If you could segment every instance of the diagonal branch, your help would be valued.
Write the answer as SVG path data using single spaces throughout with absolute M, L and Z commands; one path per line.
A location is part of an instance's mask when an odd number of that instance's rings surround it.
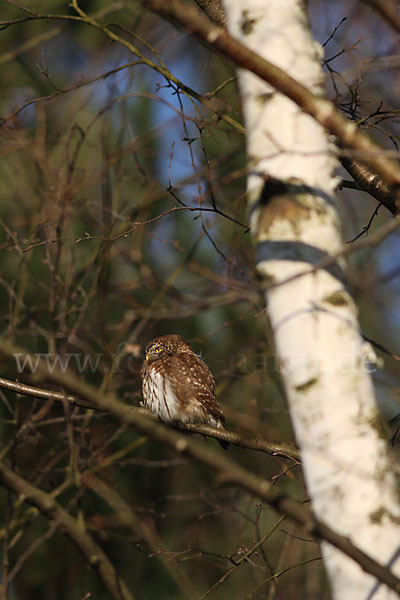
M 360 190 L 368 193 L 392 213 L 393 217 L 399 215 L 399 208 L 395 200 L 395 195 L 390 187 L 378 175 L 367 166 L 361 162 L 352 158 L 347 154 L 343 154 L 338 157 L 342 165 L 354 179 Z
M 124 525 L 131 529 L 134 535 L 140 534 L 146 541 L 149 545 L 155 556 L 163 565 L 167 572 L 169 572 L 181 591 L 183 596 L 192 600 L 197 598 L 193 584 L 186 574 L 175 561 L 168 560 L 162 547 L 161 542 L 156 532 L 143 520 L 137 517 L 131 506 L 125 503 L 116 491 L 104 481 L 92 473 L 86 472 L 82 478 L 83 483 L 105 501 L 115 512 L 115 513 Z
M 48 14 L 40 14 L 31 12 L 32 16 L 24 18 L 23 21 L 32 20 L 51 20 L 83 23 L 100 31 L 106 35 L 109 39 L 121 45 L 126 48 L 134 55 L 138 57 L 142 64 L 146 65 L 176 85 L 185 94 L 190 98 L 195 99 L 217 115 L 222 120 L 229 124 L 238 132 L 243 134 L 245 130 L 241 124 L 228 114 L 223 104 L 215 98 L 210 98 L 206 95 L 201 94 L 183 83 L 166 67 L 157 56 L 157 62 L 152 60 L 131 42 L 115 33 L 109 26 L 102 25 L 96 18 L 87 14 L 78 7 L 77 0 L 72 0 L 71 4 L 78 14 L 74 15 Z M 0 29 L 16 24 L 14 21 L 0 21 Z M 12 117 L 12 114 L 2 118 L 1 123 L 3 124 Z
M 88 532 L 68 513 L 60 506 L 56 500 L 15 473 L 0 462 L 0 484 L 5 487 L 24 500 L 35 507 L 52 522 L 56 522 L 59 527 L 75 544 L 86 559 L 89 565 L 95 570 L 106 589 L 114 600 L 134 600 L 132 595 L 124 583 L 118 576 L 112 564 L 105 553 L 94 541 Z
M 198 38 L 233 61 L 236 66 L 244 68 L 257 75 L 293 101 L 306 113 L 310 115 L 325 129 L 330 133 L 336 136 L 344 148 L 356 151 L 359 160 L 373 168 L 377 174 L 384 178 L 387 184 L 396 188 L 400 186 L 400 170 L 394 162 L 385 157 L 383 149 L 362 133 L 358 131 L 356 124 L 343 117 L 336 109 L 332 102 L 315 95 L 277 66 L 266 60 L 233 37 L 221 27 L 216 26 L 194 5 L 189 5 L 179 0 L 142 0 L 143 4 L 151 10 L 162 16 L 173 21 Z
M 291 444 L 287 443 L 275 443 L 260 439 L 254 438 L 238 433 L 226 430 L 221 430 L 206 424 L 180 424 L 177 428 L 187 431 L 214 438 L 242 448 L 264 452 L 270 455 L 286 458 L 290 458 L 296 462 L 300 462 L 300 455 L 298 449 Z M 95 408 L 92 404 L 75 396 L 51 390 L 36 387 L 15 381 L 13 381 L 0 377 L 0 388 L 7 389 L 22 395 L 59 402 L 67 401 L 73 406 L 77 406 L 91 409 Z M 156 419 L 147 409 L 133 406 L 129 409 L 134 413 L 141 414 L 153 419 Z
M 61 386 L 73 394 L 81 397 L 99 411 L 106 412 L 115 420 L 128 427 L 134 427 L 158 441 L 170 447 L 179 454 L 187 455 L 207 466 L 219 476 L 219 480 L 233 484 L 262 499 L 278 512 L 289 517 L 293 521 L 304 528 L 314 537 L 328 542 L 356 561 L 365 572 L 369 573 L 395 591 L 400 592 L 400 579 L 394 575 L 390 569 L 381 565 L 357 547 L 346 537 L 338 534 L 318 519 L 307 509 L 275 486 L 271 486 L 266 480 L 248 471 L 227 457 L 221 452 L 212 451 L 199 442 L 192 440 L 146 416 L 132 411 L 131 407 L 123 404 L 113 395 L 103 395 L 94 387 L 79 380 L 71 374 L 65 374 L 55 371 L 49 372 L 44 363 L 39 363 L 37 372 L 49 380 Z M 0 344 L 0 353 L 11 358 L 17 353 L 23 354 L 21 350 L 3 340 Z

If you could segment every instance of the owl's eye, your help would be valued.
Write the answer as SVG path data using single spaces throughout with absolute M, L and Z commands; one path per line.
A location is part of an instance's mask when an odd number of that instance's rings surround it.
M 158 347 L 153 350 L 155 351 L 153 352 L 158 353 L 162 351 L 162 348 Z

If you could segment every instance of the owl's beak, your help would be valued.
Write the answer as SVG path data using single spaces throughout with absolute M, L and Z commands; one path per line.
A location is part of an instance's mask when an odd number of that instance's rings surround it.
M 150 358 L 150 354 L 147 353 L 145 357 L 146 362 L 148 362 Z

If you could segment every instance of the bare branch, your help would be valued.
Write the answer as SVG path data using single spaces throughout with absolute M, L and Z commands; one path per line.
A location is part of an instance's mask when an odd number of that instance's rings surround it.
M 167 4 L 162 0 L 143 0 L 143 4 L 156 13 L 173 20 L 189 32 L 203 41 L 233 61 L 235 65 L 247 69 L 262 78 L 279 91 L 295 102 L 305 112 L 309 114 L 328 131 L 339 139 L 342 146 L 357 152 L 359 160 L 373 168 L 388 184 L 397 188 L 400 184 L 400 170 L 394 162 L 385 157 L 382 149 L 362 133 L 357 130 L 357 126 L 339 113 L 331 102 L 315 95 L 281 69 L 264 59 L 227 33 L 224 29 L 216 26 L 198 9 L 194 6 L 189 6 L 180 0 L 171 0 Z
M 359 161 L 352 158 L 347 154 L 344 154 L 339 156 L 340 161 L 343 166 L 354 179 L 356 182 L 359 189 L 368 193 L 389 210 L 393 216 L 397 216 L 399 213 L 399 208 L 396 203 L 394 191 L 373 171 L 370 168 Z
M 168 573 L 169 571 L 182 592 L 184 596 L 193 600 L 197 597 L 191 581 L 175 561 L 167 560 L 159 538 L 157 534 L 145 521 L 138 518 L 131 507 L 121 498 L 117 492 L 101 479 L 97 477 L 92 473 L 86 472 L 83 476 L 83 483 L 92 490 L 109 504 L 118 516 L 122 523 L 131 529 L 136 536 L 138 533 L 146 540 L 154 554 L 160 561 Z
M 174 449 L 177 453 L 190 456 L 197 461 L 207 466 L 218 475 L 220 480 L 233 484 L 262 499 L 280 513 L 289 517 L 316 538 L 325 540 L 352 558 L 366 571 L 395 591 L 400 592 L 400 580 L 387 568 L 381 565 L 351 543 L 349 539 L 336 533 L 329 527 L 315 518 L 311 512 L 275 486 L 273 487 L 263 478 L 257 476 L 237 464 L 227 457 L 225 453 L 212 451 L 198 442 L 188 438 L 144 415 L 132 411 L 131 407 L 124 405 L 114 395 L 103 395 L 95 388 L 77 379 L 71 374 L 65 374 L 55 371 L 49 372 L 45 365 L 39 363 L 38 372 L 50 380 L 91 403 L 99 411 L 108 412 L 113 419 L 128 427 L 134 427 L 158 441 Z M 0 346 L 0 353 L 10 358 L 16 353 L 24 354 L 8 342 L 3 341 Z M 0 475 L 3 481 L 9 481 L 2 468 Z M 54 506 L 51 505 L 49 513 L 54 520 Z M 33 494 L 28 501 L 36 502 L 37 495 Z M 48 496 L 39 490 L 44 495 L 39 498 L 44 501 Z M 12 476 L 16 477 L 12 472 L 10 476 L 11 481 L 15 481 Z M 45 509 L 47 504 L 39 505 Z
M 96 572 L 107 590 L 115 600 L 133 600 L 133 597 L 124 582 L 120 580 L 112 564 L 105 553 L 94 541 L 88 532 L 69 514 L 48 494 L 34 486 L 1 463 L 0 464 L 0 483 L 22 499 L 35 507 L 52 522 L 56 522 L 58 526 L 76 545 L 89 564 Z
M 285 458 L 289 458 L 297 462 L 300 461 L 299 451 L 290 444 L 269 442 L 265 440 L 251 438 L 242 434 L 233 432 L 226 430 L 221 430 L 205 424 L 180 424 L 178 428 L 188 432 L 196 433 L 229 443 L 245 449 L 250 449 Z M 7 389 L 23 395 L 60 402 L 68 402 L 74 406 L 85 408 L 97 409 L 91 403 L 77 397 L 60 392 L 39 388 L 22 383 L 8 380 L 4 378 L 0 378 L 0 388 Z M 155 421 L 155 418 L 147 409 L 133 406 L 129 409 L 134 413 L 147 416 Z
M 13 381 L 0 377 L 0 388 L 7 389 L 19 394 L 48 400 L 52 400 L 62 402 L 67 401 L 74 406 L 79 406 L 85 408 L 92 408 L 91 404 L 80 400 L 74 396 L 68 395 L 62 392 L 56 392 L 56 391 L 39 388 L 15 381 Z

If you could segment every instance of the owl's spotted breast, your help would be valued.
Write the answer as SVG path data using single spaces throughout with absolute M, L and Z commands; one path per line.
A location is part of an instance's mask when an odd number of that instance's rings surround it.
M 170 383 L 169 378 L 164 377 L 162 373 L 157 369 L 155 365 L 151 365 L 144 373 L 142 385 L 143 397 L 148 408 L 161 420 L 167 423 L 179 422 L 180 416 L 179 403 L 176 396 L 173 391 Z

